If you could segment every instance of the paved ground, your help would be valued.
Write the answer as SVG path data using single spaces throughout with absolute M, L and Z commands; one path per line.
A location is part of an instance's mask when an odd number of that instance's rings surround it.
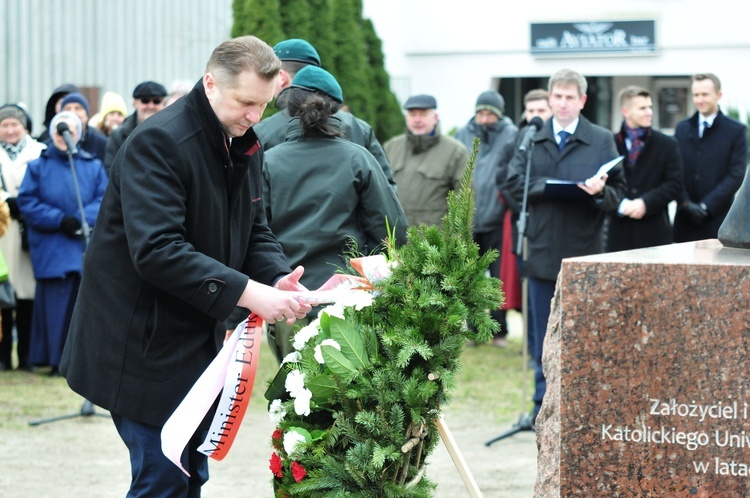
M 129 480 L 129 464 L 126 450 L 119 438 L 111 421 L 101 416 L 67 420 L 0 435 L 0 497 L 7 498 L 85 497 L 112 498 L 125 496 Z M 446 421 L 471 472 L 485 497 L 508 498 L 531 498 L 536 471 L 536 446 L 534 433 L 526 430 L 487 447 L 483 444 L 509 427 L 497 427 L 480 419 L 468 417 L 454 418 L 448 410 Z M 204 497 L 250 497 L 257 498 L 272 497 L 268 467 L 270 452 L 268 437 L 273 428 L 266 414 L 259 411 L 248 411 L 234 446 L 225 460 L 210 463 L 211 478 L 204 488 Z M 428 476 L 438 483 L 437 498 L 456 498 L 470 496 L 445 447 L 441 445 L 433 455 L 428 467 Z
M 75 497 L 120 498 L 125 496 L 129 482 L 129 464 L 127 452 L 109 417 L 79 417 L 40 426 L 0 431 L 0 498 L 60 498 Z M 529 498 L 533 496 L 533 487 L 536 476 L 536 451 L 535 432 L 523 431 L 487 447 L 484 443 L 511 428 L 515 420 L 500 426 L 485 415 L 452 411 L 450 405 L 445 414 L 446 423 L 484 497 L 489 498 Z M 240 498 L 273 498 L 268 461 L 271 452 L 269 440 L 273 427 L 262 406 L 251 404 L 233 448 L 225 460 L 210 463 L 211 478 L 204 488 L 203 497 Z M 438 484 L 436 498 L 458 498 L 470 496 L 444 445 L 440 445 L 429 461 L 427 476 Z M 510 323 L 511 334 L 520 333 L 518 324 Z

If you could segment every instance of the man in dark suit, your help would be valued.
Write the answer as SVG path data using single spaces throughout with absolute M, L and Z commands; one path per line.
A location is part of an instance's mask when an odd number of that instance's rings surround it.
M 674 224 L 674 242 L 683 242 L 714 238 L 718 236 L 718 230 L 727 214 L 744 177 L 748 158 L 748 143 L 746 126 L 722 113 L 718 103 L 722 95 L 720 80 L 713 73 L 693 75 L 691 87 L 693 102 L 697 110 L 693 116 L 678 123 L 674 134 L 680 148 L 684 169 L 684 188 L 680 197 Z
M 564 69 L 553 75 L 549 81 L 549 101 L 554 116 L 532 138 L 530 173 L 528 196 L 527 255 L 525 270 L 528 277 L 529 312 L 533 317 L 530 321 L 534 329 L 534 351 L 536 386 L 534 396 L 535 407 L 533 415 L 534 420 L 541 406 L 546 387 L 541 361 L 543 344 L 556 280 L 563 258 L 600 253 L 604 247 L 603 226 L 606 213 L 617 208 L 625 193 L 625 182 L 619 165 L 606 174 L 597 176 L 598 167 L 617 157 L 617 153 L 612 133 L 608 130 L 593 124 L 580 114 L 586 101 L 587 84 L 585 78 L 575 71 Z M 523 197 L 527 152 L 518 150 L 510 164 L 507 190 L 519 205 Z M 563 195 L 553 195 L 545 187 L 550 178 L 578 182 Z
M 677 199 L 682 191 L 682 164 L 677 143 L 673 138 L 652 129 L 653 108 L 650 93 L 646 89 L 635 86 L 627 86 L 620 93 L 621 110 L 624 119 L 620 132 L 615 134 L 615 140 L 619 153 L 625 156 L 624 174 L 627 187 L 626 197 L 621 202 L 616 213 L 610 213 L 607 247 L 608 252 L 670 244 L 672 240 L 672 230 L 667 207 L 670 201 Z
M 251 310 L 269 323 L 284 320 L 290 324 L 311 310 L 283 290 L 305 290 L 298 282 L 303 268 L 291 272 L 279 242 L 268 227 L 261 197 L 263 153 L 252 126 L 258 122 L 272 95 L 280 64 L 271 47 L 255 37 L 247 36 L 225 41 L 211 54 L 203 77 L 188 95 L 139 125 L 127 139 L 113 164 L 109 183 L 85 259 L 82 280 L 60 369 L 73 390 L 110 412 L 119 434 L 130 452 L 132 472 L 130 496 L 197 497 L 208 476 L 206 456 L 196 450 L 208 431 L 213 413 L 209 412 L 181 455 L 190 477 L 165 457 L 159 445 L 163 425 L 218 352 L 226 332 L 223 322 L 237 306 Z

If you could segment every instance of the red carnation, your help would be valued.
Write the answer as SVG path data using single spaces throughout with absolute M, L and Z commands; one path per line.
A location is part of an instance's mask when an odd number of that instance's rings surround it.
M 272 446 L 277 450 L 281 450 L 283 446 L 282 443 L 283 433 L 281 429 L 276 429 L 272 434 Z
M 295 482 L 299 482 L 305 477 L 307 473 L 305 469 L 296 461 L 292 463 L 291 468 L 292 472 Z
M 283 477 L 282 466 L 282 460 L 276 452 L 273 452 L 269 461 L 270 463 L 269 467 L 271 471 L 275 476 L 280 478 Z

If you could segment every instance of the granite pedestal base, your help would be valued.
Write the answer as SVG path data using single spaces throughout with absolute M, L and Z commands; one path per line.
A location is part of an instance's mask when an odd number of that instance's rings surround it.
M 558 281 L 544 348 L 543 362 L 547 379 L 547 392 L 536 426 L 539 449 L 536 497 L 702 497 L 729 498 L 750 496 L 750 254 L 750 250 L 724 247 L 716 239 L 698 242 L 564 260 Z

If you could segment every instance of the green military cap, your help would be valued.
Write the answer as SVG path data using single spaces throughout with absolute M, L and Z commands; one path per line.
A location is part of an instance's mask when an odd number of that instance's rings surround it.
M 289 39 L 277 43 L 274 47 L 274 51 L 277 57 L 282 61 L 294 61 L 314 65 L 319 67 L 321 63 L 319 55 L 313 46 L 308 42 L 302 39 Z
M 292 80 L 291 87 L 301 88 L 310 91 L 318 91 L 326 94 L 337 102 L 343 103 L 343 95 L 341 87 L 333 76 L 324 69 L 314 66 L 306 66 L 298 71 Z

